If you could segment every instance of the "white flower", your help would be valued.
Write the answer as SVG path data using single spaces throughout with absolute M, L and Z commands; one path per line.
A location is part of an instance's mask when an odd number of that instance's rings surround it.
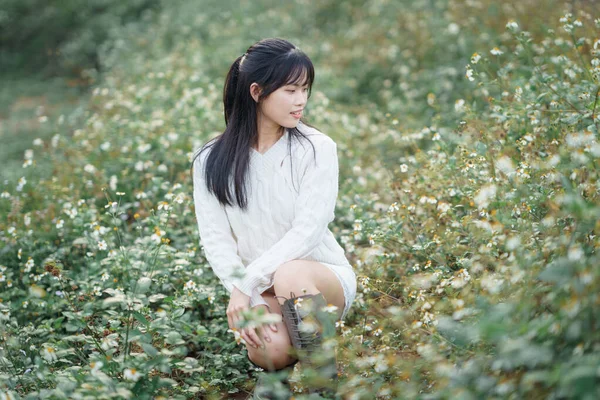
M 73 208 L 69 209 L 66 209 L 64 212 L 72 219 L 76 218 L 75 217 L 78 213 L 77 209 Z
M 377 373 L 380 373 L 386 371 L 388 368 L 388 366 L 385 360 L 383 359 L 381 359 L 375 364 L 374 369 Z
M 465 75 L 468 79 L 470 81 L 474 81 L 473 72 L 473 70 L 468 66 L 467 65 Z
M 123 375 L 125 379 L 136 381 L 140 379 L 142 375 L 134 368 L 128 368 L 124 370 Z
M 62 228 L 64 224 L 64 220 L 62 219 L 58 219 L 56 222 L 56 227 L 57 229 L 61 229 Z
M 496 160 L 495 166 L 498 170 L 502 172 L 508 176 L 512 176 L 515 172 L 515 168 L 512 161 L 510 157 L 506 156 L 503 156 Z
M 114 333 L 108 335 L 101 340 L 101 346 L 103 350 L 108 350 L 117 346 L 118 344 L 116 340 L 115 340 L 118 334 Z
M 86 164 L 84 167 L 84 171 L 88 173 L 93 174 L 96 170 L 96 169 L 93 165 L 89 164 Z
M 30 257 L 29 257 L 25 265 L 25 270 L 23 270 L 27 273 L 29 273 L 35 264 L 34 260 Z
M 394 212 L 399 210 L 398 204 L 399 203 L 395 202 L 391 204 L 388 209 L 388 212 Z
M 150 145 L 152 144 L 141 143 L 138 148 L 138 152 L 141 154 L 143 154 L 150 150 L 152 146 Z
M 572 261 L 579 261 L 584 255 L 584 253 L 580 246 L 574 246 L 568 249 L 568 259 Z
M 510 20 L 506 25 L 506 28 L 512 30 L 517 30 L 519 28 L 518 24 L 514 20 Z
M 444 202 L 440 202 L 437 207 L 437 209 L 441 211 L 443 213 L 447 212 L 451 207 L 448 203 Z
M 499 292 L 504 280 L 496 277 L 495 275 L 490 274 L 486 274 L 480 279 L 480 283 L 482 287 L 490 293 L 495 294 Z
M 164 164 L 160 164 L 157 168 L 158 172 L 159 172 L 163 173 L 168 172 L 168 167 Z
M 174 201 L 179 204 L 182 204 L 184 202 L 185 198 L 185 197 L 184 193 L 180 193 L 175 197 Z
M 95 376 L 100 372 L 101 367 L 104 365 L 102 361 L 92 361 L 90 364 L 91 370 L 91 374 Z
M 506 245 L 507 250 L 511 251 L 517 249 L 521 243 L 520 237 L 518 236 L 514 236 L 507 240 Z
M 455 23 L 450 23 L 448 26 L 448 32 L 453 35 L 455 35 L 459 33 L 460 29 L 459 25 Z
M 465 104 L 465 100 L 463 99 L 456 99 L 454 107 L 456 112 L 463 112 L 465 108 L 464 106 Z
M 520 87 L 516 87 L 515 92 L 515 98 L 518 102 L 519 101 L 521 100 L 521 96 L 523 92 L 522 88 L 519 86 Z
M 400 171 L 403 172 L 407 172 L 408 170 L 408 166 L 405 164 L 401 164 L 400 167 Z
M 112 175 L 110 178 L 109 182 L 109 186 L 111 190 L 115 191 L 117 186 L 118 180 L 117 176 L 116 175 Z
M 474 200 L 477 205 L 478 209 L 488 208 L 487 207 L 489 204 L 490 199 L 496 196 L 496 186 L 492 184 L 491 185 L 487 185 L 483 187 L 479 190 L 477 195 L 475 196 Z
M 338 307 L 332 304 L 328 304 L 328 305 L 324 307 L 323 306 L 321 310 L 324 312 L 328 312 L 332 313 L 339 309 L 338 308 Z
M 495 47 L 489 52 L 493 55 L 501 55 L 503 54 L 503 50 L 502 52 L 498 47 Z
M 52 362 L 57 361 L 58 357 L 56 353 L 56 349 L 54 347 L 44 344 L 44 349 L 42 350 L 42 354 L 43 358 L 47 360 L 48 362 Z
M 27 182 L 26 178 L 25 177 L 21 177 L 18 181 L 18 183 L 16 189 L 16 190 L 20 192 L 23 188 Z
M 106 250 L 107 248 L 107 244 L 104 240 L 100 240 L 102 241 L 98 242 L 98 246 L 99 250 Z

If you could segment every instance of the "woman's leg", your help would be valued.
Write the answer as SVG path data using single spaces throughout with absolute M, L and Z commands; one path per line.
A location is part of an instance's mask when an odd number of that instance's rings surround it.
M 274 274 L 274 285 L 261 294 L 271 308 L 271 312 L 276 314 L 281 315 L 280 299 L 275 298 L 274 295 L 283 296 L 289 299 L 291 291 L 297 296 L 305 294 L 312 294 L 322 293 L 327 302 L 338 307 L 337 316 L 340 317 L 345 306 L 343 289 L 336 275 L 327 267 L 319 262 L 302 260 L 294 260 L 281 265 Z M 292 345 L 285 323 L 281 321 L 276 324 L 278 332 L 274 332 L 267 327 L 272 342 L 265 342 L 260 327 L 257 332 L 266 347 L 256 349 L 246 344 L 249 360 L 267 370 L 280 369 L 292 364 L 298 359 L 289 355 Z M 302 290 L 306 288 L 306 293 Z
M 316 261 L 298 260 L 294 260 L 283 264 L 277 269 L 274 275 L 274 283 L 273 287 L 277 296 L 282 296 L 289 298 L 292 291 L 297 297 L 306 294 L 315 294 L 322 293 L 328 303 L 337 306 L 337 318 L 341 317 L 345 304 L 344 292 L 341 283 L 333 271 L 326 266 Z M 302 292 L 304 288 L 307 292 Z
M 297 358 L 290 356 L 288 352 L 291 348 L 291 343 L 285 322 L 281 321 L 275 324 L 278 332 L 274 332 L 268 327 L 257 329 L 257 333 L 265 347 L 264 349 L 259 348 L 255 348 L 246 344 L 246 347 L 250 361 L 266 370 L 278 370 L 297 362 Z M 271 288 L 261 294 L 270 307 L 272 313 L 281 315 L 281 308 L 276 298 L 274 298 L 274 290 Z M 264 340 L 263 329 L 267 329 L 271 341 L 268 342 Z

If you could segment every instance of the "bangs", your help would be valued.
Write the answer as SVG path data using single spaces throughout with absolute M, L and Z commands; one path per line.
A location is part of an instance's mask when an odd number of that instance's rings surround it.
M 303 86 L 307 85 L 311 88 L 314 78 L 314 72 L 312 69 L 312 65 L 305 65 L 302 63 L 298 63 L 293 65 L 292 69 L 290 70 L 284 85 L 296 85 Z
M 309 58 L 302 53 L 295 52 L 285 58 L 276 70 L 274 82 L 276 88 L 288 85 L 298 85 L 303 86 L 307 85 L 311 89 L 314 79 L 314 68 L 312 63 Z

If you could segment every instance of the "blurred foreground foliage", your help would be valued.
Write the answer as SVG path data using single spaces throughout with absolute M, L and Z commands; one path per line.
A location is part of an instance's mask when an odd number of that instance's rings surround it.
M 560 2 L 437 1 L 298 2 L 275 6 L 276 2 L 176 1 L 119 30 L 119 38 L 104 50 L 100 60 L 107 73 L 99 76 L 90 102 L 80 120 L 47 121 L 57 129 L 51 140 L 35 140 L 24 156 L 22 178 L 5 182 L 0 199 L 0 268 L 1 378 L 6 392 L 26 398 L 147 397 L 158 395 L 177 398 L 234 397 L 251 388 L 253 372 L 240 343 L 228 330 L 225 310 L 229 296 L 212 273 L 198 245 L 189 176 L 190 156 L 202 143 L 222 131 L 221 90 L 227 68 L 254 40 L 277 35 L 297 43 L 316 63 L 317 77 L 306 118 L 339 143 L 340 194 L 332 229 L 344 247 L 359 276 L 359 288 L 352 312 L 339 324 L 340 394 L 349 399 L 398 398 L 598 398 L 600 356 L 597 309 L 600 301 L 598 141 L 600 74 L 600 15 Z M 36 167 L 41 158 L 53 167 L 41 171 Z

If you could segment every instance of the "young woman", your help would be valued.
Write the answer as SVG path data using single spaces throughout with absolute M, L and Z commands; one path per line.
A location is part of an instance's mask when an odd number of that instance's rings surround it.
M 356 276 L 341 247 L 327 226 L 333 219 L 338 190 L 338 163 L 336 142 L 302 120 L 314 79 L 314 69 L 311 60 L 297 47 L 284 39 L 270 38 L 255 43 L 233 63 L 226 78 L 223 97 L 226 128 L 224 132 L 204 145 L 193 158 L 194 199 L 201 244 L 210 266 L 231 295 L 226 312 L 230 328 L 236 330 L 242 318 L 241 312 L 254 307 L 263 307 L 266 311 L 283 316 L 282 321 L 271 325 L 241 330 L 250 361 L 257 366 L 270 370 L 288 369 L 298 361 L 298 351 L 312 341 L 309 330 L 297 328 L 313 315 L 318 327 L 313 335 L 322 336 L 328 322 L 323 313 L 334 314 L 334 319 L 345 317 L 356 295 Z

